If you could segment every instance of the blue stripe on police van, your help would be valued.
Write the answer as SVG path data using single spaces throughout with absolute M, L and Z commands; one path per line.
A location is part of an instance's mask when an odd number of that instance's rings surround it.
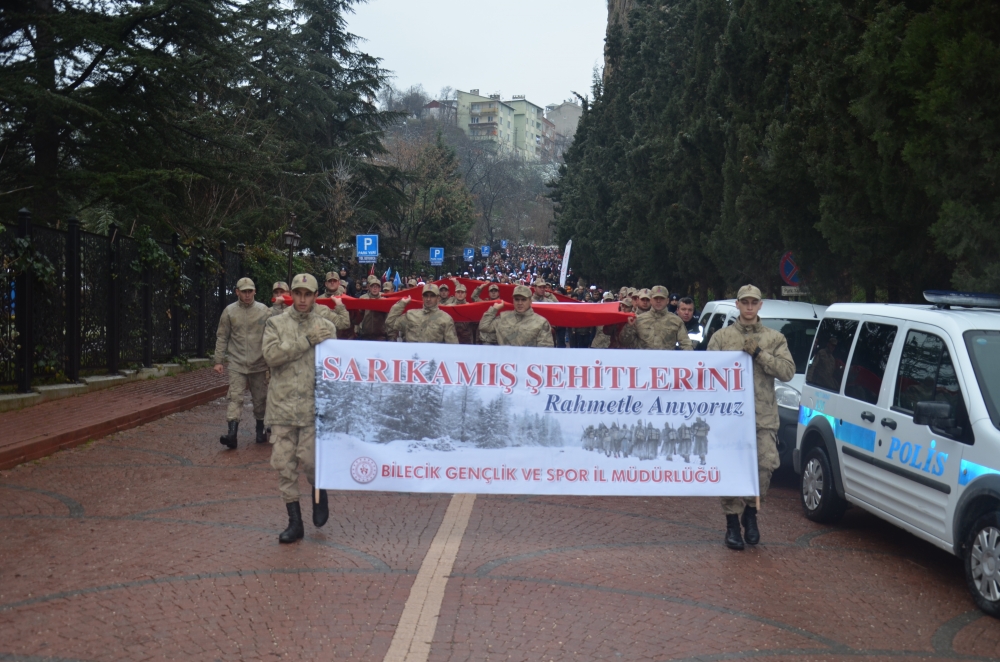
M 963 459 L 960 464 L 960 470 L 958 478 L 958 484 L 964 486 L 982 475 L 993 474 L 1000 474 L 1000 471 Z
M 843 443 L 858 447 L 869 452 L 874 452 L 876 436 L 876 432 L 852 423 L 846 422 L 810 408 L 800 405 L 799 423 L 806 426 L 815 416 L 822 416 L 829 421 L 834 432 L 835 438 Z

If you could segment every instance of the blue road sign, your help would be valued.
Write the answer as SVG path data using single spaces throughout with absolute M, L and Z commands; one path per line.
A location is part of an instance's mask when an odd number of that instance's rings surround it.
M 505 250 L 507 249 L 508 244 L 507 240 L 501 240 L 501 248 Z
M 442 266 L 444 257 L 444 247 L 430 247 L 429 252 L 430 262 L 431 266 Z
M 378 235 L 357 235 L 356 239 L 357 245 L 357 258 L 359 263 L 375 263 L 379 255 Z
M 463 251 L 463 258 L 465 262 L 470 262 L 470 263 L 474 261 L 474 248 L 465 248 Z
M 482 245 L 484 246 L 481 246 L 481 253 L 483 257 L 489 257 L 490 253 L 490 246 L 486 245 Z

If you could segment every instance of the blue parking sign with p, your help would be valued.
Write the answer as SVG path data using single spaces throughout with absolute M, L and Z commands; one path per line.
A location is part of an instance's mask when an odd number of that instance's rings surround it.
M 507 249 L 508 244 L 507 240 L 501 240 L 501 248 L 505 250 L 506 249 Z
M 484 246 L 481 246 L 481 253 L 483 257 L 488 257 L 490 254 L 490 246 L 486 245 L 482 245 Z
M 463 251 L 463 258 L 465 262 L 474 262 L 474 248 L 465 248 Z
M 443 264 L 444 254 L 444 247 L 430 247 L 429 252 L 430 262 L 432 266 L 440 266 Z
M 376 263 L 379 254 L 378 235 L 357 235 L 356 239 L 357 245 L 357 258 L 359 263 Z

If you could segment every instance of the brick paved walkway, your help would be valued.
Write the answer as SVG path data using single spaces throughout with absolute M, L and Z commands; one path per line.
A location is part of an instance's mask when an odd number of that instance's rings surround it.
M 47 662 L 85 660 L 385 659 L 402 614 L 452 502 L 451 496 L 377 493 L 331 493 L 331 520 L 321 531 L 308 524 L 305 541 L 284 547 L 276 541 L 285 520 L 267 447 L 253 444 L 250 409 L 245 410 L 238 451 L 226 451 L 218 442 L 226 413 L 221 399 L 0 474 L 0 660 Z M 836 528 L 819 527 L 802 517 L 792 482 L 777 483 L 761 516 L 764 544 L 739 554 L 721 546 L 723 520 L 715 499 L 574 498 L 478 496 L 464 516 L 429 649 L 428 660 L 916 660 L 990 660 L 1000 658 L 1000 622 L 980 615 L 965 592 L 960 561 L 855 509 Z
M 60 400 L 42 403 L 25 409 L 0 414 L 0 429 L 4 430 L 0 443 L 0 469 L 6 469 L 103 436 L 150 422 L 168 414 L 207 402 L 226 394 L 228 379 L 208 368 L 177 375 L 133 382 L 109 389 Z

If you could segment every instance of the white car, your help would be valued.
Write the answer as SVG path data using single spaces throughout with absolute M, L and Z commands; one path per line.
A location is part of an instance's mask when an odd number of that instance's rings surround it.
M 990 615 L 1000 616 L 1000 296 L 927 291 L 928 305 L 838 304 L 828 307 L 817 331 L 805 376 L 793 463 L 801 478 L 801 497 L 806 516 L 815 521 L 834 522 L 852 503 L 963 559 L 967 585 L 977 605 Z
M 765 299 L 759 315 L 764 326 L 781 332 L 785 337 L 795 363 L 795 374 L 789 382 L 775 381 L 775 392 L 779 410 L 780 426 L 777 436 L 777 444 L 782 467 L 791 467 L 799 414 L 799 399 L 805 376 L 806 365 L 816 330 L 826 307 L 803 302 Z M 711 336 L 718 330 L 735 322 L 739 315 L 735 300 L 718 300 L 707 303 L 699 320 L 704 336 L 697 349 L 706 350 Z

